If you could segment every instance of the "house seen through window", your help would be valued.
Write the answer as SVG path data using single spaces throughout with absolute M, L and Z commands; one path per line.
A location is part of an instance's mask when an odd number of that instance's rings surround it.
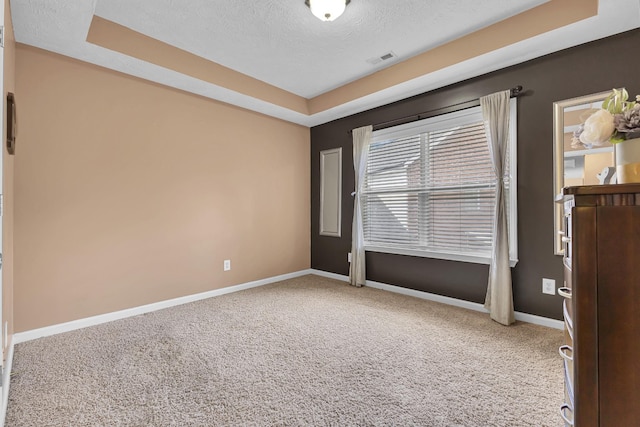
M 364 191 L 361 195 L 363 208 L 365 246 L 367 250 L 472 262 L 489 263 L 491 252 L 496 199 L 495 190 L 498 183 L 494 173 L 480 107 L 468 109 L 374 132 L 369 149 Z M 517 263 L 515 157 L 516 151 L 516 102 L 512 100 L 510 121 L 511 135 L 504 180 L 507 198 L 511 264 Z

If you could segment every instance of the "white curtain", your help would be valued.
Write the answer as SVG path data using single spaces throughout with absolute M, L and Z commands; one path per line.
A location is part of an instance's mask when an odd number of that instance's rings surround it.
M 364 184 L 369 146 L 371 140 L 372 130 L 372 125 L 363 127 L 352 130 L 353 142 L 353 154 L 355 177 L 354 208 L 352 228 L 352 243 L 351 254 L 352 256 L 349 275 L 351 285 L 358 287 L 364 286 L 366 279 L 365 254 L 364 245 L 363 220 L 361 202 L 361 194 Z
M 481 107 L 496 179 L 496 201 L 494 225 L 492 257 L 490 267 L 485 306 L 489 311 L 492 319 L 507 326 L 515 322 L 514 316 L 511 273 L 509 261 L 509 246 L 507 216 L 507 209 L 504 184 L 505 180 L 505 166 L 507 159 L 507 152 L 509 141 L 510 91 L 506 90 L 480 98 Z

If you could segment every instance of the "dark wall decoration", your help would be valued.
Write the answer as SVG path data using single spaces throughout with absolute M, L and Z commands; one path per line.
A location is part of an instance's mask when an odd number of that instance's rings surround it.
M 8 154 L 12 155 L 15 154 L 15 147 L 17 131 L 17 125 L 16 108 L 15 97 L 13 93 L 9 92 L 7 95 L 7 119 L 6 123 L 7 129 L 6 141 Z
M 561 297 L 542 294 L 542 278 L 554 278 L 558 287 L 563 283 L 562 258 L 554 254 L 553 165 L 553 102 L 625 86 L 631 95 L 640 94 L 640 57 L 623 53 L 635 52 L 640 42 L 640 29 L 628 32 L 555 53 L 478 77 L 315 127 L 311 129 L 311 160 L 312 182 L 311 194 L 312 268 L 348 276 L 347 254 L 350 250 L 353 203 L 354 176 L 350 130 L 364 125 L 381 123 L 398 118 L 445 107 L 518 85 L 524 86 L 525 94 L 518 98 L 518 219 L 519 262 L 512 270 L 515 311 L 562 320 Z M 488 272 L 488 265 L 367 252 L 367 279 L 479 303 L 484 303 Z M 343 147 L 342 238 L 320 236 L 318 232 L 320 150 Z

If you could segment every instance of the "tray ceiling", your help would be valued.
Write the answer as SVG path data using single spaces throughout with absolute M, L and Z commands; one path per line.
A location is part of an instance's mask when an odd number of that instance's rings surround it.
M 537 57 L 545 54 L 640 26 L 640 4 L 638 0 L 451 0 L 444 3 L 421 0 L 352 0 L 343 15 L 334 22 L 322 22 L 313 16 L 302 0 L 225 1 L 219 0 L 11 0 L 11 7 L 16 41 L 118 71 L 307 126 L 312 126 Z M 390 52 L 396 56 L 386 61 L 378 58 Z

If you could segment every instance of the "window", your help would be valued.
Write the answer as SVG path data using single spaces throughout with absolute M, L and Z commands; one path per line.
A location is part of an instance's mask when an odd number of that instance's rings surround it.
M 489 264 L 491 255 L 496 181 L 492 165 L 480 107 L 468 109 L 374 132 L 370 143 L 364 191 L 362 197 L 365 249 L 371 251 L 403 254 Z M 511 99 L 510 140 L 505 178 L 511 265 L 517 263 L 516 205 L 516 102 Z

